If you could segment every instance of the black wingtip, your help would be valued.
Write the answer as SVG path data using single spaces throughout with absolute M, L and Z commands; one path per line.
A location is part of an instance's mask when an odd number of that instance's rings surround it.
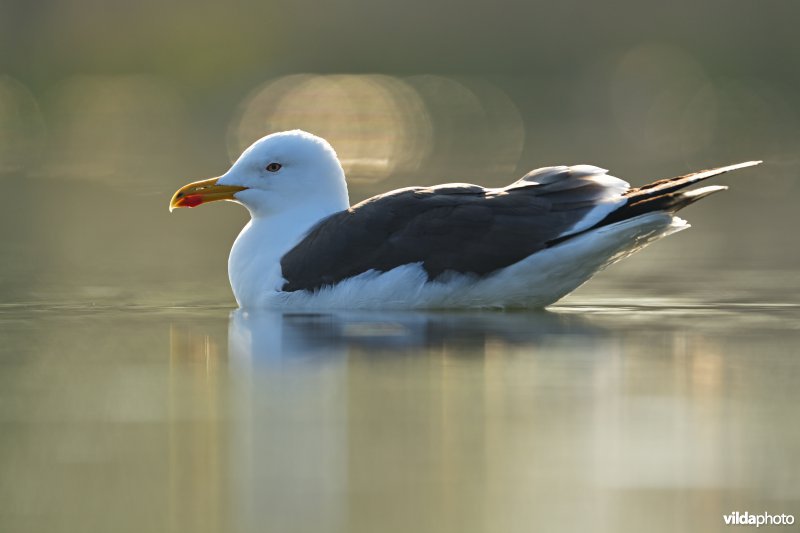
M 709 178 L 735 170 L 755 166 L 763 162 L 759 160 L 754 160 L 700 171 L 676 177 L 659 180 L 637 188 L 633 188 L 628 191 L 625 196 L 629 199 L 629 203 L 634 203 L 674 192 Z

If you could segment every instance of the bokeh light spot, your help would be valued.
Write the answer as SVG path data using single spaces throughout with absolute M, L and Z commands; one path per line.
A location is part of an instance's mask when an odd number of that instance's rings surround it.
M 238 115 L 231 123 L 227 140 L 232 161 L 252 142 L 269 133 L 294 129 L 302 129 L 326 138 L 335 148 L 350 181 L 378 181 L 396 172 L 413 170 L 424 159 L 430 147 L 431 123 L 424 105 L 415 92 L 399 79 L 381 75 L 292 75 L 266 84 L 254 91 L 241 105 Z
M 618 62 L 610 86 L 612 107 L 615 119 L 620 130 L 636 148 L 650 154 L 679 154 L 686 157 L 707 147 L 714 138 L 716 119 L 716 98 L 713 85 L 702 68 L 689 54 L 674 46 L 651 44 L 643 44 L 625 53 Z
M 482 184 L 495 185 L 506 183 L 513 177 L 522 152 L 524 140 L 524 126 L 518 108 L 501 89 L 483 80 L 461 80 L 435 75 L 420 75 L 405 79 L 420 95 L 429 110 L 434 126 L 432 157 L 424 169 L 429 183 L 444 181 L 475 181 Z

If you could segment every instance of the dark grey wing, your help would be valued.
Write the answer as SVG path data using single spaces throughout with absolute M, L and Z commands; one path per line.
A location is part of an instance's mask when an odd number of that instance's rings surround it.
M 686 191 L 682 189 L 700 181 L 729 171 L 756 165 L 758 160 L 661 180 L 632 190 L 626 182 L 606 174 L 605 170 L 587 165 L 548 167 L 533 171 L 506 188 L 488 189 L 473 185 L 452 184 L 429 188 L 418 187 L 399 190 L 372 198 L 323 220 L 280 261 L 287 291 L 314 290 L 371 270 L 384 272 L 405 264 L 420 262 L 431 280 L 447 272 L 458 272 L 482 276 L 515 263 L 534 253 L 592 229 L 656 211 L 673 212 L 725 187 L 716 186 Z
M 371 270 L 385 272 L 405 264 L 420 263 L 431 280 L 449 271 L 482 276 L 517 262 L 549 245 L 551 241 L 594 224 L 624 202 L 622 194 L 629 189 L 628 184 L 605 174 L 604 170 L 584 165 L 572 167 L 549 167 L 532 172 L 510 186 L 499 189 L 489 189 L 467 184 L 451 184 L 428 188 L 416 187 L 395 191 L 369 199 L 349 209 L 326 218 L 311 230 L 308 235 L 281 259 L 285 291 L 314 290 Z

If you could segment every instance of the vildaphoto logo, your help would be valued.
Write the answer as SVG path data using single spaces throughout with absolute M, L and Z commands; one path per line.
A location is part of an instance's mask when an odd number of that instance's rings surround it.
M 726 525 L 754 525 L 757 527 L 764 525 L 791 525 L 795 523 L 794 515 L 782 514 L 771 515 L 766 512 L 759 514 L 753 514 L 746 512 L 741 513 L 736 511 L 727 515 L 723 515 L 723 520 Z

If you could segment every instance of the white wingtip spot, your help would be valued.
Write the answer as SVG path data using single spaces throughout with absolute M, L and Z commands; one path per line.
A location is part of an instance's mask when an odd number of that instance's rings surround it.
M 717 185 L 713 185 L 687 191 L 681 194 L 684 197 L 693 198 L 706 196 L 722 190 L 727 190 L 729 186 Z

